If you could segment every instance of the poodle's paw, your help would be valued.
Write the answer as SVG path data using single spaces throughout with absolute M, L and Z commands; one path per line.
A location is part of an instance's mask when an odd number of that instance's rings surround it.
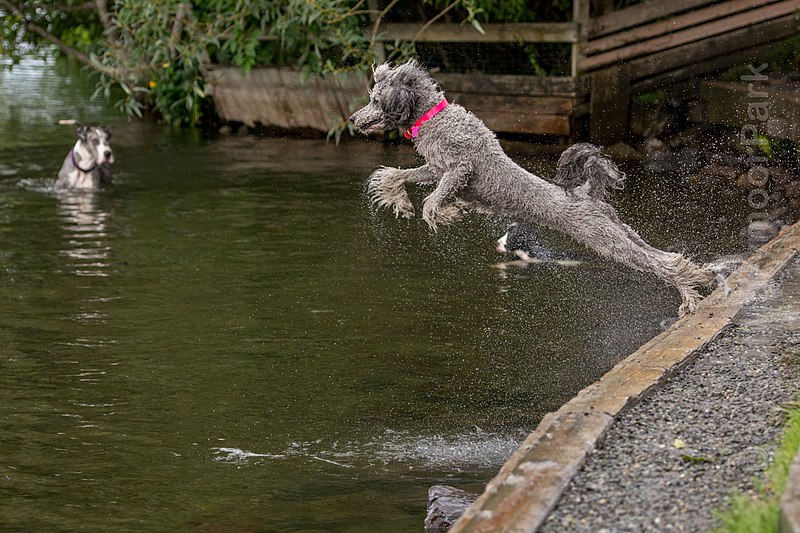
M 453 204 L 442 205 L 426 199 L 423 208 L 423 218 L 433 231 L 437 231 L 438 225 L 447 225 L 462 217 L 463 211 L 457 205 Z
M 399 169 L 388 167 L 381 167 L 370 176 L 367 186 L 367 192 L 371 203 L 379 207 L 388 207 L 392 209 L 396 217 L 410 218 L 414 216 L 414 209 L 405 188 L 405 181 L 403 171 Z
M 682 303 L 679 309 L 678 314 L 679 318 L 688 314 L 692 314 L 697 311 L 698 306 L 702 297 L 695 289 L 686 289 L 681 291 Z

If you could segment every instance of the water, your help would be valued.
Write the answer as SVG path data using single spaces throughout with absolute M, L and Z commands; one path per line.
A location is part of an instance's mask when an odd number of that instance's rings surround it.
M 27 61 L 12 72 L 0 74 L 0 373 L 0 528 L 4 531 L 419 531 L 424 514 L 427 488 L 436 482 L 476 487 L 488 479 L 547 411 L 553 410 L 659 331 L 659 323 L 678 309 L 679 295 L 656 279 L 598 259 L 568 240 L 548 233 L 549 244 L 584 255 L 588 263 L 572 268 L 497 269 L 493 243 L 506 223 L 473 218 L 432 236 L 420 220 L 404 221 L 370 213 L 363 192 L 363 179 L 378 165 L 414 164 L 409 148 L 350 141 L 338 147 L 323 141 L 232 136 L 209 137 L 118 117 L 105 101 L 87 102 L 94 88 L 86 73 L 63 62 Z M 674 191 L 635 174 L 628 192 L 618 201 L 624 217 L 656 245 L 684 247 L 704 259 L 741 248 L 738 230 L 747 213 L 711 199 Z M 55 125 L 64 117 L 112 125 L 116 184 L 95 195 L 55 195 L 50 188 L 73 139 L 72 127 Z M 554 161 L 537 157 L 533 146 L 514 156 L 531 168 L 548 173 Z

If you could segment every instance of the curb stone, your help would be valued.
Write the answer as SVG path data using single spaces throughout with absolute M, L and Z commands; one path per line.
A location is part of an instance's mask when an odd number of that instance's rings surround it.
M 684 317 L 619 363 L 598 381 L 584 389 L 557 411 L 547 415 L 487 485 L 482 495 L 467 509 L 451 531 L 460 533 L 473 532 L 535 532 L 555 506 L 570 481 L 619 414 L 636 403 L 693 360 L 701 350 L 733 322 L 743 307 L 800 249 L 800 222 L 786 228 L 776 237 L 753 254 L 716 290 L 703 301 L 696 313 Z

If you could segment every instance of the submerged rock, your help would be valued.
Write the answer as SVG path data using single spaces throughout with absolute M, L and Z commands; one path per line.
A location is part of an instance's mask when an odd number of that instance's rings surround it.
M 428 498 L 428 511 L 425 521 L 425 533 L 442 533 L 449 530 L 472 502 L 476 499 L 478 495 L 451 486 L 443 485 L 434 485 L 429 489 Z
M 777 224 L 764 220 L 750 222 L 747 231 L 748 237 L 751 243 L 758 245 L 768 242 L 771 239 L 781 230 Z
M 630 162 L 637 162 L 642 160 L 643 156 L 635 148 L 625 143 L 621 142 L 609 146 L 604 149 L 605 153 L 615 161 Z
M 646 159 L 644 163 L 644 168 L 650 172 L 659 175 L 665 175 L 684 176 L 694 174 L 707 163 L 707 159 L 704 153 L 698 150 L 687 148 L 683 148 L 676 151 L 671 151 L 662 143 L 656 139 L 649 140 L 645 147 Z

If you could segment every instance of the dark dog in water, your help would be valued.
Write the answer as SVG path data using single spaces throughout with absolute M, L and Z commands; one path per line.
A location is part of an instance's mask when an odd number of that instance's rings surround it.
M 568 266 L 582 264 L 581 260 L 561 252 L 552 251 L 541 244 L 538 234 L 529 226 L 525 224 L 514 223 L 509 226 L 506 233 L 497 241 L 496 250 L 501 253 L 511 253 L 519 259 L 519 266 L 538 263 L 553 263 Z
M 113 153 L 109 142 L 111 133 L 107 127 L 95 127 L 79 126 L 76 130 L 77 141 L 66 157 L 58 174 L 56 189 L 79 190 L 97 190 L 101 183 L 111 183 L 111 170 L 110 166 L 114 161 Z

